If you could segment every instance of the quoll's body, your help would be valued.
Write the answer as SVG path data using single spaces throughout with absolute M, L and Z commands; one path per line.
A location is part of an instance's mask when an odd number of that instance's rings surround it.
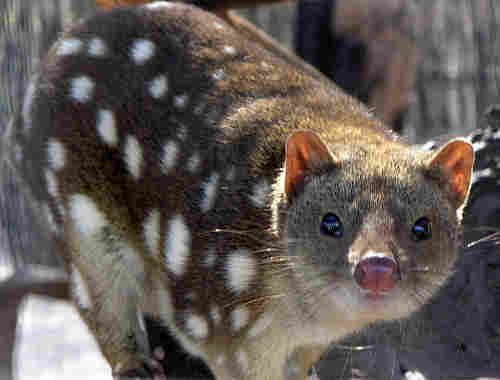
M 190 6 L 158 3 L 102 12 L 74 26 L 53 46 L 28 90 L 22 114 L 11 133 L 14 139 L 17 163 L 70 267 L 76 304 L 116 374 L 132 373 L 143 366 L 154 372 L 142 318 L 147 313 L 161 320 L 188 351 L 204 359 L 218 379 L 304 379 L 309 368 L 332 341 L 376 321 L 404 317 L 419 307 L 446 278 L 453 265 L 460 237 L 457 213 L 467 199 L 473 156 L 469 143 L 453 140 L 437 153 L 417 153 L 396 139 L 362 106 L 325 81 L 320 82 L 243 38 L 217 17 Z M 296 360 L 294 370 L 284 370 L 287 359 Z

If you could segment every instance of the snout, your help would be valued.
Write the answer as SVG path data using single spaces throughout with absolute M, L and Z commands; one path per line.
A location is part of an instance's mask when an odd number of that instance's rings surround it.
M 360 288 L 367 290 L 371 295 L 376 296 L 389 292 L 395 287 L 398 279 L 398 266 L 395 260 L 390 257 L 382 255 L 364 257 L 356 266 L 354 272 L 354 279 Z

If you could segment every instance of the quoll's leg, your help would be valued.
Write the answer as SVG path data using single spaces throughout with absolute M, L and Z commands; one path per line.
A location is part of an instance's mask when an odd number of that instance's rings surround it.
M 71 201 L 70 213 L 73 218 L 71 238 L 73 263 L 71 276 L 73 293 L 80 313 L 96 337 L 102 351 L 112 368 L 115 378 L 139 377 L 160 380 L 164 377 L 161 365 L 152 356 L 145 327 L 142 304 L 148 289 L 146 271 L 139 253 L 125 237 L 114 231 L 113 227 L 108 224 L 90 199 L 82 197 Z

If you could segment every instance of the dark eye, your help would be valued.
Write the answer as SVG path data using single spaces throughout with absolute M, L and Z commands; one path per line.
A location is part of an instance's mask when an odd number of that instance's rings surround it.
M 343 237 L 343 226 L 338 216 L 332 213 L 327 213 L 323 218 L 321 225 L 321 231 L 323 234 L 337 238 Z
M 431 224 L 428 218 L 426 217 L 420 217 L 415 223 L 412 229 L 413 238 L 417 241 L 419 241 L 426 240 L 430 238 L 432 234 L 431 228 Z

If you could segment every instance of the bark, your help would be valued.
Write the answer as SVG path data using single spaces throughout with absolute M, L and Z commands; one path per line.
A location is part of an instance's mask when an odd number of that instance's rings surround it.
M 418 6 L 417 24 L 415 29 L 421 58 L 417 73 L 417 85 L 415 91 L 415 101 L 412 105 L 409 116 L 409 128 L 419 142 L 437 135 L 454 134 L 464 134 L 477 128 L 480 124 L 480 118 L 490 104 L 495 103 L 498 95 L 499 75 L 498 67 L 499 61 L 496 47 L 500 42 L 499 30 L 500 10 L 500 2 L 493 0 L 461 0 L 453 1 L 453 7 L 447 0 L 432 0 Z

